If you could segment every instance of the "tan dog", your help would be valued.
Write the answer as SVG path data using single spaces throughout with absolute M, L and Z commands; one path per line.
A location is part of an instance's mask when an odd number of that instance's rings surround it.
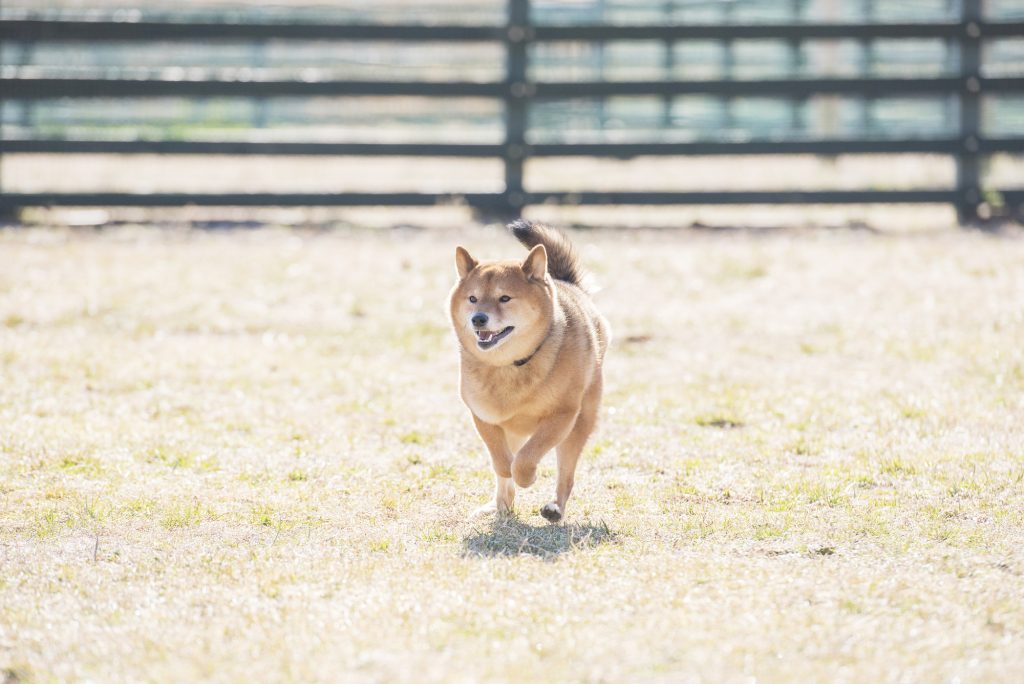
M 530 251 L 525 260 L 477 262 L 463 247 L 457 247 L 455 258 L 459 279 L 450 295 L 450 318 L 461 346 L 460 393 L 492 458 L 497 483 L 494 500 L 479 510 L 509 511 L 514 503 L 515 485 L 528 488 L 535 480 L 538 463 L 552 448 L 557 448 L 558 475 L 555 499 L 541 508 L 542 516 L 553 523 L 562 519 L 573 484 L 578 458 L 596 423 L 602 392 L 602 363 L 610 338 L 609 326 L 580 284 L 584 273 L 567 237 L 541 225 L 520 221 L 510 225 L 512 232 Z

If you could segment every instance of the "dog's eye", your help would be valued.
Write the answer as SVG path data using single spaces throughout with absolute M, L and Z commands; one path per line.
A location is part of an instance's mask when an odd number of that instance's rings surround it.
M 502 303 L 506 303 L 510 301 L 511 297 L 507 295 L 505 295 L 500 297 L 499 301 Z
M 469 302 L 474 303 L 476 303 L 478 300 L 476 296 L 470 296 L 469 298 Z

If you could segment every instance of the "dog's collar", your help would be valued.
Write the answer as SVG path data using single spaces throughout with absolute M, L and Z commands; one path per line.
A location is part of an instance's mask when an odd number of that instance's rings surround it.
M 528 363 L 540 350 L 546 342 L 549 336 L 545 336 L 544 340 L 540 344 L 530 355 L 524 358 L 517 360 L 513 362 L 513 366 L 520 367 Z

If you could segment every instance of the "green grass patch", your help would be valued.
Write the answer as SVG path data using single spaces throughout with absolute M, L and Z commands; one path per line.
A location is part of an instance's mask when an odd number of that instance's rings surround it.
M 161 513 L 159 521 L 161 526 L 169 530 L 191 528 L 210 518 L 212 514 L 208 507 L 193 499 L 194 500 L 177 500 L 164 504 L 161 508 Z

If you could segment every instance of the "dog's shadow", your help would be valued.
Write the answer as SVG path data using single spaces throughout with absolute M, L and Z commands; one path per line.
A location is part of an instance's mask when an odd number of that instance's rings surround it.
M 589 548 L 617 541 L 617 535 L 602 521 L 596 524 L 587 522 L 555 525 L 545 524 L 536 526 L 525 523 L 515 516 L 496 516 L 483 521 L 463 538 L 464 556 L 477 557 L 507 557 L 528 555 L 549 559 L 553 559 L 568 552 Z

